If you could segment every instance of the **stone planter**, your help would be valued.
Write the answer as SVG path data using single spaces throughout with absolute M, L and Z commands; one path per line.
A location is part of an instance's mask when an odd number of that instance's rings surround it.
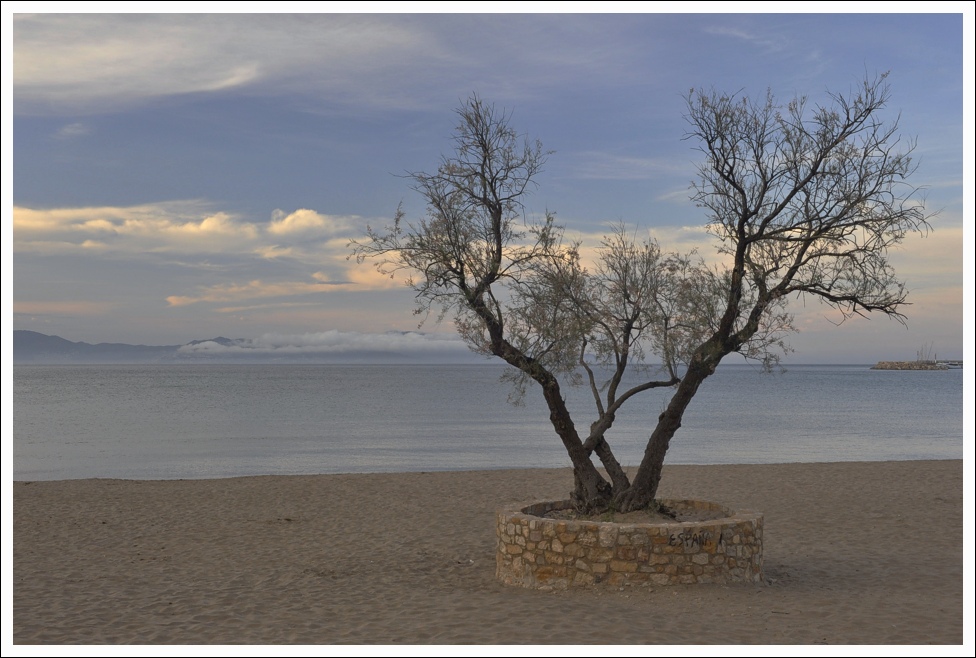
M 615 586 L 640 584 L 654 586 L 706 583 L 758 583 L 763 581 L 762 566 L 763 517 L 761 513 L 746 511 L 734 512 L 714 503 L 692 500 L 661 500 L 664 504 L 680 514 L 703 511 L 719 518 L 703 521 L 672 521 L 656 523 L 622 523 L 545 518 L 548 512 L 572 508 L 570 501 L 556 501 L 506 507 L 497 513 L 497 536 L 496 575 L 504 584 L 541 589 L 562 589 L 572 586 L 604 585 Z

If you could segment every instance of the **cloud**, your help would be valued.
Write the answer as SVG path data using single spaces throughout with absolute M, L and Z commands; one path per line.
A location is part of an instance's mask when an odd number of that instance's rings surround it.
M 656 200 L 666 202 L 687 205 L 693 193 L 691 189 L 687 186 L 678 189 L 676 189 L 665 192 L 655 197 Z
M 715 248 L 717 241 L 704 226 L 649 226 L 637 224 L 627 224 L 629 235 L 639 242 L 649 238 L 657 241 L 663 251 L 670 252 L 687 253 L 695 250 L 708 262 L 718 262 L 723 259 L 717 253 Z M 611 226 L 607 225 L 601 232 L 575 233 L 567 237 L 581 242 L 580 253 L 584 267 L 592 268 L 598 258 L 597 252 L 605 236 L 611 234 Z
M 573 156 L 569 160 L 579 163 L 573 172 L 574 177 L 585 179 L 608 180 L 651 180 L 660 177 L 662 173 L 669 174 L 677 174 L 688 173 L 689 169 L 685 164 L 676 164 L 673 158 L 660 157 L 656 158 L 619 155 L 602 152 L 583 152 Z
M 76 233 L 97 232 L 121 234 L 157 231 L 188 231 L 194 233 L 220 232 L 227 233 L 238 230 L 233 224 L 231 215 L 221 212 L 211 212 L 208 204 L 197 201 L 177 201 L 165 203 L 122 207 L 93 207 L 37 209 L 20 206 L 14 206 L 14 230 L 20 232 L 21 236 L 35 232 L 71 232 Z
M 233 314 L 245 312 L 272 310 L 303 308 L 321 309 L 322 305 L 320 301 L 304 302 L 288 302 L 276 302 L 249 304 L 240 306 L 218 307 L 213 310 L 219 313 L 226 313 Z
M 349 228 L 349 222 L 344 218 L 322 215 L 313 210 L 303 208 L 286 215 L 284 210 L 276 209 L 272 212 L 272 220 L 268 228 L 268 232 L 273 235 L 288 235 L 312 232 L 330 234 Z
M 115 308 L 117 304 L 109 302 L 74 300 L 68 301 L 47 301 L 43 302 L 19 301 L 13 301 L 13 313 L 20 315 L 60 315 L 83 316 L 97 316 L 108 312 Z
M 403 276 L 391 276 L 377 271 L 372 263 L 357 264 L 353 259 L 346 270 L 345 274 L 348 284 L 347 289 L 354 289 L 362 291 L 372 291 L 404 288 L 407 279 Z
M 953 219 L 947 216 L 928 235 L 910 234 L 903 243 L 891 251 L 890 260 L 900 278 L 904 280 L 910 291 L 924 291 L 949 288 L 948 282 L 958 282 L 960 294 L 957 303 L 962 304 L 961 290 L 963 283 L 965 231 L 961 225 L 947 224 Z
M 210 203 L 191 200 L 123 207 L 93 207 L 40 209 L 17 206 L 13 210 L 14 253 L 20 256 L 96 255 L 100 259 L 137 263 L 140 269 L 153 263 L 193 273 L 201 281 L 194 289 L 173 291 L 164 298 L 169 307 L 178 307 L 204 303 L 236 307 L 245 306 L 254 300 L 286 299 L 339 291 L 365 291 L 398 288 L 404 285 L 402 278 L 392 280 L 372 267 L 349 258 L 348 240 L 357 234 L 360 218 L 332 216 L 306 208 L 288 212 L 276 209 L 268 222 L 249 221 L 230 212 L 214 209 Z M 251 273 L 247 280 L 233 280 L 240 270 Z
M 16 64 L 13 79 L 18 109 L 36 112 L 97 111 L 122 107 L 161 97 L 259 86 L 271 82 L 280 87 L 298 84 L 299 77 L 308 88 L 335 92 L 345 90 L 359 77 L 381 74 L 392 63 L 431 62 L 439 57 L 438 49 L 417 25 L 398 18 L 336 14 L 303 15 L 273 14 L 258 16 L 224 14 L 39 14 L 15 16 L 13 31 Z
M 15 16 L 14 31 L 16 35 L 14 85 L 25 103 L 47 105 L 63 104 L 81 108 L 112 99 L 121 105 L 134 99 L 224 89 L 249 83 L 260 76 L 260 63 L 233 39 L 234 21 L 216 22 L 207 16 L 99 15 L 38 14 Z
M 751 32 L 744 29 L 728 26 L 708 26 L 702 30 L 707 34 L 728 37 L 749 43 L 771 52 L 786 50 L 790 42 L 788 38 L 776 35 L 772 36 L 765 34 Z
M 68 124 L 60 128 L 54 136 L 60 139 L 70 139 L 86 135 L 90 133 L 90 127 L 83 123 L 77 122 Z
M 72 114 L 117 111 L 166 97 L 240 90 L 250 94 L 296 93 L 327 100 L 330 109 L 434 109 L 477 88 L 487 97 L 506 102 L 522 98 L 546 98 L 549 91 L 564 84 L 605 86 L 610 81 L 632 83 L 640 73 L 632 64 L 648 46 L 645 37 L 638 44 L 620 37 L 622 31 L 636 31 L 635 21 L 616 16 L 522 15 L 516 21 L 508 14 L 411 15 L 316 13 L 310 14 L 16 14 L 13 26 L 15 112 L 19 114 Z M 662 32 L 677 19 L 648 19 L 641 34 Z
M 267 246 L 255 247 L 254 253 L 265 259 L 272 260 L 292 257 L 296 252 L 292 247 L 283 247 L 279 245 L 271 245 Z
M 170 296 L 165 300 L 172 306 L 183 306 L 203 302 L 221 303 L 268 297 L 282 297 L 325 292 L 329 290 L 326 286 L 331 287 L 338 284 L 330 282 L 327 274 L 320 272 L 316 272 L 312 274 L 313 281 L 290 281 L 268 282 L 257 280 L 253 280 L 243 284 L 220 284 L 202 288 L 196 296 Z
M 293 334 L 267 333 L 253 340 L 242 340 L 229 344 L 207 341 L 191 345 L 183 345 L 178 351 L 185 355 L 240 356 L 282 356 L 340 354 L 349 354 L 367 352 L 383 352 L 415 355 L 428 353 L 469 354 L 466 344 L 453 334 L 425 334 L 417 332 L 390 332 L 379 334 L 331 330 L 325 332 Z
M 309 234 L 319 234 L 324 240 L 349 228 L 355 219 L 330 217 L 307 209 L 301 209 L 289 214 L 277 209 L 270 223 L 247 221 L 232 213 L 213 209 L 210 204 L 199 201 L 176 201 L 163 203 L 121 207 L 89 207 L 40 209 L 18 206 L 13 208 L 14 251 L 42 252 L 51 245 L 58 245 L 59 251 L 72 245 L 79 248 L 96 244 L 102 248 L 113 249 L 120 254 L 143 255 L 147 253 L 240 253 L 250 251 L 268 258 L 278 258 L 295 255 L 298 244 L 308 244 Z M 294 244 L 282 244 L 282 238 L 301 234 Z

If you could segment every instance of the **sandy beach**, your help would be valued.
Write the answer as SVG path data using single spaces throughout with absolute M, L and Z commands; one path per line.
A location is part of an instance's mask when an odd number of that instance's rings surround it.
M 745 585 L 539 591 L 505 587 L 495 580 L 494 510 L 501 504 L 564 498 L 572 485 L 569 469 L 260 477 L 170 481 L 94 480 L 15 482 L 13 486 L 13 640 L 15 644 L 675 644 L 962 644 L 964 640 L 963 462 L 939 461 L 666 467 L 660 496 L 706 499 L 765 513 L 765 585 Z

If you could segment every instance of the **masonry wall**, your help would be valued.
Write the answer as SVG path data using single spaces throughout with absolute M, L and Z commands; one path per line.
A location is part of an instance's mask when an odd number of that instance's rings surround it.
M 760 513 L 744 511 L 732 512 L 714 503 L 690 500 L 664 500 L 663 504 L 680 512 L 690 510 L 720 511 L 723 518 L 706 521 L 643 524 L 561 520 L 542 517 L 552 510 L 571 509 L 571 501 L 557 501 L 504 508 L 497 513 L 497 534 L 496 575 L 504 584 L 546 589 L 594 585 L 670 585 L 708 583 L 762 582 L 762 540 L 763 518 Z

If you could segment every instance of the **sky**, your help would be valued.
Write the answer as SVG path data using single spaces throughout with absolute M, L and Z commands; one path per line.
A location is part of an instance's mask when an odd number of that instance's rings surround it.
M 348 258 L 350 241 L 389 221 L 401 202 L 409 220 L 423 217 L 424 204 L 403 174 L 434 169 L 450 147 L 456 107 L 473 92 L 511 114 L 511 125 L 553 151 L 525 208 L 531 218 L 553 210 L 569 235 L 593 246 L 615 221 L 655 236 L 664 248 L 716 258 L 716 243 L 705 231 L 705 213 L 688 199 L 700 156 L 686 136 L 685 97 L 693 87 L 760 97 L 769 90 L 782 101 L 804 94 L 814 103 L 829 103 L 828 92 L 847 93 L 863 79 L 888 71 L 892 97 L 884 118 L 897 120 L 904 145 L 916 140 L 913 185 L 922 188 L 933 231 L 907 240 L 890 258 L 910 291 L 905 326 L 882 316 L 847 320 L 812 298 L 794 303 L 798 333 L 790 337 L 792 363 L 858 363 L 913 359 L 922 348 L 943 358 L 963 358 L 965 281 L 971 281 L 971 237 L 964 228 L 964 198 L 972 196 L 972 94 L 963 82 L 972 76 L 972 3 L 928 3 L 931 14 L 824 13 L 816 14 L 509 14 L 364 13 L 384 4 L 333 4 L 353 13 L 199 14 L 59 14 L 56 3 L 4 3 L 4 325 L 79 341 L 169 345 L 223 335 L 298 352 L 379 343 L 398 349 L 396 333 L 418 330 L 411 290 Z M 453 326 L 428 320 L 421 329 L 443 345 L 453 338 Z M 131 11 L 190 6 L 182 3 L 137 3 Z M 289 10 L 319 9 L 323 4 L 282 3 Z M 674 4 L 679 11 L 708 6 Z

